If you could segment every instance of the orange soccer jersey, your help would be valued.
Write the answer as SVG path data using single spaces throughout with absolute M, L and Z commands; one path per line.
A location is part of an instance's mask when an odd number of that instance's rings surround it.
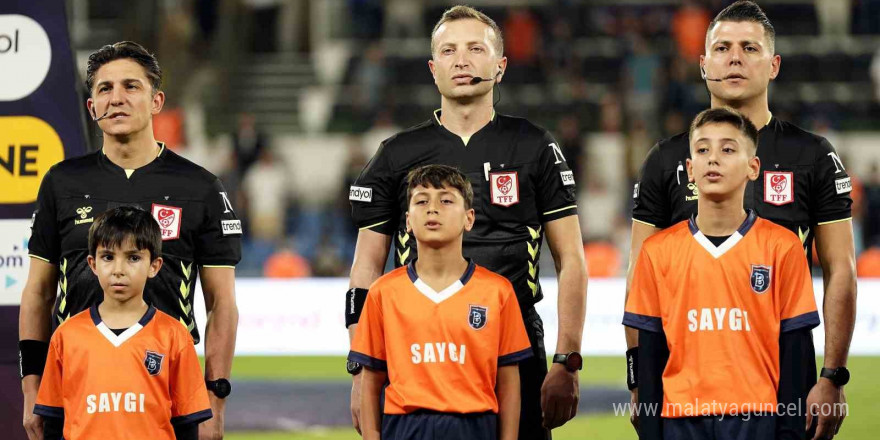
M 746 220 L 735 233 L 719 246 L 712 244 L 697 228 L 694 217 L 671 227 L 646 240 L 637 261 L 623 321 L 624 325 L 646 331 L 665 332 L 670 354 L 662 379 L 664 394 L 663 417 L 683 417 L 776 411 L 779 371 L 779 339 L 781 332 L 816 327 L 819 321 L 804 249 L 796 236 L 788 230 L 756 216 L 750 210 Z
M 419 279 L 413 263 L 390 272 L 375 282 L 370 289 L 348 358 L 374 369 L 387 370 L 390 384 L 385 390 L 384 414 L 407 414 L 421 409 L 452 413 L 498 412 L 498 404 L 494 390 L 498 367 L 514 364 L 531 356 L 532 352 L 517 300 L 510 282 L 503 277 L 470 262 L 461 280 L 440 292 L 436 292 Z
M 96 305 L 63 322 L 52 336 L 46 365 L 34 411 L 43 417 L 64 417 L 63 435 L 65 439 L 95 438 L 136 438 L 156 440 L 175 438 L 172 425 L 203 421 L 212 416 L 203 377 L 191 336 L 181 323 L 151 306 L 139 322 L 117 336 L 102 321 Z

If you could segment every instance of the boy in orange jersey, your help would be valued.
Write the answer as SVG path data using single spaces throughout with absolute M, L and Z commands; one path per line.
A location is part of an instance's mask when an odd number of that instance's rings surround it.
M 474 226 L 475 216 L 472 185 L 461 172 L 449 166 L 428 165 L 412 170 L 408 176 L 407 230 L 415 236 L 420 254 L 416 260 L 381 277 L 371 286 L 348 359 L 365 366 L 361 399 L 361 428 L 365 440 L 442 439 L 517 439 L 520 405 L 518 362 L 533 355 L 513 288 L 507 279 L 474 264 L 462 256 L 463 234 Z M 385 382 L 384 401 L 379 397 Z
M 94 438 L 195 439 L 199 423 L 212 417 L 208 396 L 190 334 L 180 322 L 144 302 L 143 293 L 147 279 L 155 276 L 162 266 L 160 227 L 149 213 L 133 207 L 118 207 L 110 210 L 96 218 L 89 232 L 89 265 L 98 278 L 104 294 L 103 302 L 65 321 L 52 336 L 44 374 L 33 412 L 44 417 L 44 436 L 45 440 Z
M 809 390 L 802 369 L 810 340 L 810 330 L 819 324 L 810 275 L 801 242 L 791 231 L 756 216 L 754 211 L 742 208 L 748 182 L 757 180 L 761 164 L 756 155 L 757 131 L 751 121 L 730 108 L 715 108 L 700 113 L 692 123 L 689 136 L 691 158 L 687 160 L 687 174 L 700 193 L 696 215 L 647 239 L 637 260 L 623 324 L 640 330 L 639 357 L 656 368 L 631 367 L 640 389 L 662 386 L 662 403 L 661 410 L 662 426 L 659 430 L 639 429 L 641 439 L 744 439 L 805 439 L 805 415 L 801 405 Z M 643 412 L 651 402 L 640 402 Z

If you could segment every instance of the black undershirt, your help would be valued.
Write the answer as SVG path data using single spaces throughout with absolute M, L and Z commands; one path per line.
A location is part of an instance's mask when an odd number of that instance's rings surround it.
M 120 336 L 124 331 L 128 330 L 128 328 L 124 328 L 122 329 L 110 329 L 115 335 Z
M 706 235 L 706 238 L 711 242 L 717 247 L 724 243 L 730 236 L 731 235 L 725 236 L 710 236 Z

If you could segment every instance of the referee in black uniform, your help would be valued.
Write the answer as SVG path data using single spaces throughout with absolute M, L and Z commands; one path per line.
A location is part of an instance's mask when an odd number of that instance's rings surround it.
M 193 303 L 196 279 L 200 276 L 208 315 L 206 327 L 206 373 L 214 418 L 202 425 L 202 438 L 222 438 L 224 398 L 229 392 L 228 380 L 234 348 L 238 314 L 234 296 L 234 267 L 240 259 L 241 227 L 220 181 L 211 173 L 167 149 L 153 138 L 152 115 L 161 111 L 165 95 L 160 89 L 161 71 L 155 57 L 134 42 L 122 42 L 102 47 L 90 56 L 86 81 L 90 94 L 87 107 L 103 132 L 103 149 L 80 157 L 68 159 L 54 166 L 45 176 L 39 191 L 29 247 L 31 259 L 28 280 L 22 295 L 20 318 L 20 350 L 25 403 L 24 425 L 31 439 L 40 438 L 41 420 L 32 413 L 52 328 L 102 300 L 102 289 L 87 264 L 89 226 L 99 214 L 114 207 L 125 205 L 136 206 L 152 214 L 162 230 L 164 266 L 157 276 L 146 283 L 144 299 L 149 303 L 176 318 L 189 329 L 196 344 L 200 337 L 194 318 Z
M 808 404 L 832 404 L 845 402 L 843 387 L 850 376 L 845 367 L 855 319 L 856 282 L 854 247 L 851 219 L 851 181 L 833 146 L 827 140 L 773 116 L 768 107 L 768 83 L 779 75 L 781 59 L 774 49 L 775 32 L 773 26 L 758 5 L 750 1 L 738 1 L 721 11 L 707 29 L 706 54 L 701 56 L 700 67 L 710 93 L 712 107 L 730 106 L 745 114 L 759 130 L 757 155 L 761 160 L 761 172 L 758 181 L 748 183 L 744 204 L 762 217 L 788 228 L 800 237 L 809 260 L 814 239 L 824 278 L 824 322 L 826 335 L 824 364 L 817 384 L 814 351 L 810 350 L 803 386 L 809 390 Z M 645 239 L 656 232 L 688 218 L 695 213 L 699 195 L 694 184 L 688 180 L 684 162 L 689 158 L 688 133 L 683 133 L 658 142 L 648 153 L 633 191 L 634 202 L 630 261 L 637 256 Z M 638 358 L 639 369 L 662 368 L 665 364 L 664 353 L 638 354 L 639 338 L 653 337 L 627 328 L 628 359 Z M 830 438 L 835 435 L 843 420 L 843 414 L 823 414 L 818 417 L 816 438 Z M 662 400 L 662 391 L 655 382 L 633 388 L 633 399 L 648 403 Z M 659 429 L 659 419 L 643 417 L 633 423 L 646 435 Z M 631 378 L 630 387 L 637 385 Z
M 587 276 L 575 201 L 575 181 L 556 142 L 547 131 L 523 119 L 494 113 L 492 99 L 493 85 L 501 79 L 506 64 L 500 28 L 489 17 L 471 8 L 458 5 L 445 12 L 432 33 L 432 59 L 428 63 L 441 97 L 441 106 L 430 119 L 383 142 L 382 146 L 350 189 L 354 220 L 360 229 L 346 304 L 348 330 L 352 336 L 367 289 L 382 273 L 391 242 L 396 266 L 403 266 L 417 257 L 414 238 L 405 231 L 406 175 L 411 168 L 427 164 L 446 164 L 461 169 L 473 184 L 476 224 L 464 239 L 464 255 L 509 279 L 516 290 L 535 356 L 520 365 L 522 406 L 519 439 L 551 438 L 549 431 L 575 416 L 578 398 L 578 371 L 581 366 L 580 348 L 585 314 Z M 543 338 L 543 325 L 533 306 L 543 297 L 538 278 L 539 251 L 545 235 L 555 260 L 559 279 L 559 334 L 555 362 L 548 373 Z M 349 371 L 355 375 L 351 401 L 354 426 L 359 427 L 359 365 L 349 365 Z

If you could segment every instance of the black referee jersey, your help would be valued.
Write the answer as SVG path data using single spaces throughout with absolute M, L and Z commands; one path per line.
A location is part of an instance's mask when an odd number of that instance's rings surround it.
M 473 187 L 476 218 L 474 228 L 464 235 L 463 254 L 481 265 L 508 278 L 515 288 L 521 308 L 526 310 L 542 298 L 538 266 L 539 254 L 544 235 L 543 223 L 577 214 L 574 177 L 558 145 L 549 132 L 521 118 L 495 114 L 489 123 L 465 141 L 441 125 L 438 110 L 431 119 L 386 139 L 350 189 L 353 218 L 358 227 L 393 236 L 395 267 L 401 267 L 416 258 L 416 239 L 406 232 L 405 215 L 407 208 L 407 173 L 420 165 L 439 164 L 457 167 L 468 177 Z
M 759 216 L 785 227 L 798 235 L 807 251 L 807 256 L 810 261 L 815 226 L 845 220 L 851 218 L 851 180 L 833 146 L 824 138 L 806 131 L 792 124 L 772 117 L 769 123 L 759 131 L 757 154 L 762 164 L 758 180 L 748 183 L 744 200 L 745 208 L 754 209 Z M 633 220 L 661 228 L 666 228 L 690 217 L 697 209 L 698 192 L 696 185 L 688 182 L 685 160 L 690 157 L 688 133 L 683 133 L 659 142 L 651 149 L 640 171 L 640 177 L 633 190 Z
M 165 148 L 161 145 L 159 156 L 127 177 L 127 172 L 112 162 L 100 151 L 69 159 L 53 166 L 45 176 L 39 190 L 29 246 L 29 255 L 59 266 L 60 293 L 54 306 L 53 319 L 55 325 L 103 300 L 103 293 L 97 278 L 87 265 L 88 245 L 88 231 L 96 216 L 109 209 L 123 205 L 136 206 L 152 213 L 161 228 L 163 266 L 157 276 L 146 282 L 144 300 L 179 320 L 188 327 L 195 342 L 200 339 L 193 312 L 194 287 L 199 267 L 234 267 L 241 258 L 241 226 L 219 179 L 203 168 Z

